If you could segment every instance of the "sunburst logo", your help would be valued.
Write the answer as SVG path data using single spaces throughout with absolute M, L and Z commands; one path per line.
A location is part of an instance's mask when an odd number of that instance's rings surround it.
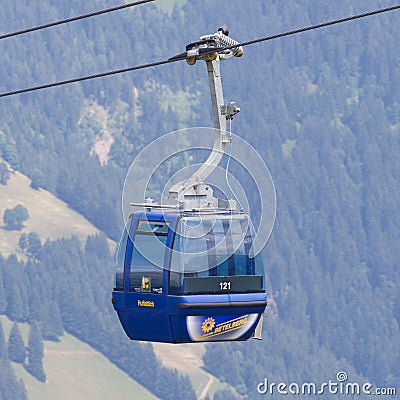
M 211 332 L 215 325 L 215 320 L 211 317 L 210 317 L 203 321 L 202 326 L 202 331 L 205 333 Z

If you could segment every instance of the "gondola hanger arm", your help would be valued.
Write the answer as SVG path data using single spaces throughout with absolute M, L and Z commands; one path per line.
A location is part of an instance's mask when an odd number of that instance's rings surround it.
M 210 202 L 210 196 L 211 190 L 204 182 L 220 163 L 225 152 L 226 144 L 231 143 L 231 137 L 227 132 L 227 120 L 232 119 L 241 109 L 236 107 L 234 101 L 224 105 L 224 100 L 221 76 L 221 71 L 220 64 L 222 60 L 227 60 L 233 56 L 238 57 L 243 56 L 243 48 L 239 46 L 228 49 L 220 53 L 217 51 L 211 52 L 212 49 L 219 49 L 228 46 L 233 46 L 239 43 L 228 36 L 229 32 L 226 27 L 222 27 L 214 34 L 201 36 L 200 41 L 186 45 L 186 60 L 189 65 L 194 65 L 198 59 L 206 62 L 210 91 L 214 123 L 214 142 L 212 151 L 206 161 L 195 171 L 191 177 L 176 184 L 170 189 L 168 199 L 177 202 L 181 202 L 183 194 L 190 195 L 198 194 L 201 190 L 203 186 L 207 186 L 208 202 Z

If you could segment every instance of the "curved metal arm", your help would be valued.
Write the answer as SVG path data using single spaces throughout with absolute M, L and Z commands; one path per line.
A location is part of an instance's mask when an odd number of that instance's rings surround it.
M 178 199 L 183 191 L 188 187 L 205 181 L 208 177 L 219 164 L 225 151 L 226 143 L 229 143 L 229 138 L 226 134 L 226 117 L 221 114 L 221 108 L 224 104 L 221 76 L 220 73 L 220 60 L 218 56 L 214 61 L 206 61 L 207 66 L 211 98 L 214 121 L 215 135 L 213 150 L 205 162 L 191 177 L 184 181 L 175 184 L 169 191 L 171 197 Z

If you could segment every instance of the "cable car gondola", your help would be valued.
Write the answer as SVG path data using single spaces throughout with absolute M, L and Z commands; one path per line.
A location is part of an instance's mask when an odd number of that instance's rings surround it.
M 242 53 L 242 47 L 225 51 L 214 59 L 204 55 L 204 50 L 210 42 L 212 49 L 236 43 L 225 35 L 228 30 L 221 29 L 215 34 L 201 37 L 200 41 L 190 45 L 190 57 L 206 61 L 210 85 L 216 135 L 213 149 L 207 161 L 188 179 L 173 186 L 169 192 L 169 204 L 156 204 L 151 201 L 135 205 L 145 210 L 133 212 L 126 223 L 117 253 L 117 264 L 115 285 L 112 301 L 124 330 L 130 339 L 174 343 L 217 341 L 246 340 L 252 337 L 261 339 L 261 331 L 263 315 L 267 302 L 267 296 L 265 292 L 264 271 L 260 255 L 253 254 L 253 242 L 254 234 L 250 218 L 237 207 L 237 201 L 216 198 L 210 185 L 204 182 L 220 162 L 229 139 L 226 134 L 226 122 L 241 110 L 230 103 L 224 106 L 221 80 L 219 71 L 220 61 Z M 203 50 L 196 53 L 196 45 Z

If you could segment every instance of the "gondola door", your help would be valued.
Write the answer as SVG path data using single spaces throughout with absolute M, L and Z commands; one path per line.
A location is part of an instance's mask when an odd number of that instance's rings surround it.
M 167 291 L 164 285 L 166 271 L 163 265 L 169 262 L 170 252 L 170 222 L 166 221 L 161 213 L 137 213 L 134 217 L 131 228 L 128 250 L 125 261 L 125 273 L 124 277 L 126 316 L 128 327 L 127 332 L 131 339 L 153 341 L 167 341 L 170 336 L 168 317 L 166 310 L 167 302 Z

